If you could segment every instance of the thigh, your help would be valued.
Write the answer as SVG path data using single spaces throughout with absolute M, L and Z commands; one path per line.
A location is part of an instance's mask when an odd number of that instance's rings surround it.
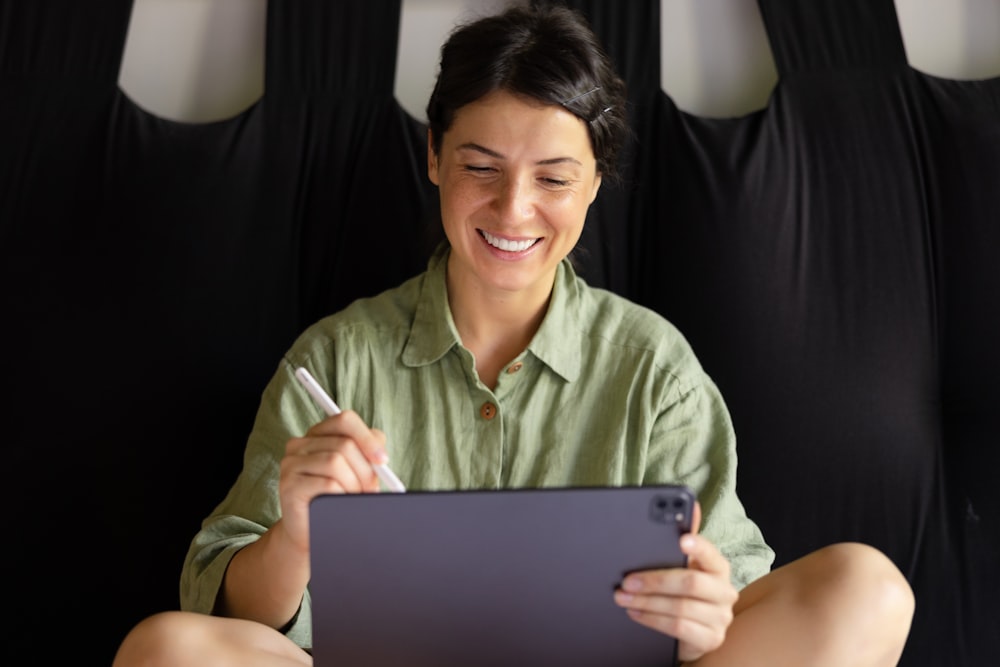
M 908 633 L 913 611 L 912 591 L 898 569 L 879 551 L 862 544 L 842 543 L 823 548 L 774 570 L 744 588 L 734 608 L 734 618 L 722 647 L 692 664 L 702 667 L 737 664 L 746 667 L 798 664 L 816 667 L 851 665 L 855 667 L 880 667 L 897 664 Z
M 311 656 L 284 635 L 271 627 L 249 620 L 219 617 L 190 612 L 170 611 L 153 615 L 143 620 L 130 631 L 121 644 L 114 660 L 113 667 L 172 665 L 182 664 L 191 666 L 210 665 L 218 667 L 268 665 L 279 667 L 307 666 L 312 664 Z

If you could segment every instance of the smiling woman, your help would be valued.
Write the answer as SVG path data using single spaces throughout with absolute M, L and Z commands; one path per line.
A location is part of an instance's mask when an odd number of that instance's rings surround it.
M 461 340 L 447 299 L 445 262 L 429 271 L 425 227 L 441 229 L 437 189 L 429 180 L 424 116 L 440 47 L 457 15 L 489 15 L 502 0 L 270 0 L 264 27 L 236 13 L 265 13 L 263 0 L 0 1 L 0 312 L 3 313 L 8 597 L 17 601 L 18 622 L 0 662 L 19 665 L 40 646 L 51 663 L 77 661 L 81 654 L 105 663 L 139 619 L 178 606 L 178 570 L 196 530 L 238 476 L 244 453 L 269 473 L 260 487 L 241 481 L 237 491 L 268 501 L 249 534 L 271 524 L 280 449 L 322 420 L 280 360 L 300 331 L 357 300 L 393 289 L 386 299 L 359 303 L 315 337 L 311 369 L 347 410 L 388 433 L 392 467 L 419 490 L 640 479 L 670 462 L 687 472 L 727 481 L 727 458 L 684 469 L 702 450 L 683 434 L 724 431 L 729 413 L 739 439 L 738 499 L 776 553 L 776 567 L 852 539 L 876 547 L 903 570 L 919 601 L 901 667 L 980 667 L 998 662 L 1000 520 L 1000 80 L 945 81 L 907 67 L 959 79 L 1000 73 L 1000 4 L 994 0 L 564 0 L 587 14 L 628 84 L 635 140 L 622 155 L 623 187 L 612 185 L 604 171 L 574 259 L 561 275 L 537 335 L 494 380 Z M 676 322 L 725 398 L 725 411 L 697 402 L 712 392 L 686 373 L 658 374 L 663 357 L 651 352 L 677 339 L 602 287 Z M 736 587 L 761 570 L 718 535 L 725 515 L 709 485 L 697 480 L 707 517 L 703 536 L 727 557 Z M 119 89 L 119 74 L 177 107 L 169 116 L 194 121 L 195 103 L 219 94 L 221 122 L 173 122 L 133 89 L 139 108 Z M 198 597 L 217 592 L 225 556 L 185 581 L 186 607 L 231 613 Z M 474 172 L 519 159 L 516 151 L 476 138 L 459 158 Z M 515 254 L 544 236 L 544 229 L 512 234 L 479 222 L 483 240 Z M 38 551 L 77 546 L 94 555 L 82 576 L 79 567 L 50 566 Z M 729 103 L 774 84 L 770 107 L 735 119 Z M 574 180 L 539 168 L 538 202 Z M 54 377 L 73 397 L 55 419 L 49 395 Z M 657 421 L 667 404 L 677 415 L 716 415 L 719 423 Z M 247 440 L 257 408 L 277 437 Z M 644 442 L 680 442 L 673 458 L 640 451 Z M 574 84 L 563 110 L 603 92 Z M 239 68 L 257 69 L 256 96 Z M 149 4 L 165 12 L 160 20 L 142 20 Z M 304 643 L 304 625 L 289 627 L 288 638 Z M 643 398 L 676 389 L 671 404 Z
M 431 181 L 439 187 L 442 226 L 451 250 L 447 267 L 449 298 L 458 334 L 474 356 L 481 381 L 494 387 L 500 370 L 529 343 L 543 320 L 559 264 L 572 252 L 580 237 L 586 217 L 604 178 L 617 179 L 618 154 L 628 134 L 625 87 L 599 42 L 585 25 L 553 16 L 532 23 L 522 14 L 513 11 L 484 18 L 453 33 L 441 50 L 439 74 L 428 104 L 428 170 Z
M 309 506 L 314 497 L 331 493 L 372 493 L 381 490 L 373 467 L 388 461 L 410 491 L 682 484 L 697 495 L 695 527 L 678 541 L 687 567 L 653 567 L 629 573 L 609 596 L 623 618 L 677 639 L 679 660 L 703 667 L 735 664 L 888 667 L 900 658 L 914 609 L 910 587 L 896 566 L 877 548 L 853 543 L 832 543 L 770 572 L 775 554 L 745 510 L 736 489 L 736 440 L 727 405 L 683 335 L 662 316 L 623 297 L 587 284 L 567 261 L 605 177 L 615 176 L 619 151 L 627 136 L 624 84 L 582 15 L 561 6 L 531 6 L 484 17 L 456 28 L 441 50 L 440 74 L 428 105 L 428 176 L 437 187 L 445 236 L 421 273 L 393 289 L 359 300 L 309 326 L 288 349 L 264 392 L 236 483 L 193 539 L 182 571 L 182 610 L 149 618 L 126 637 L 115 664 L 202 664 L 223 656 L 243 664 L 267 663 L 277 651 L 307 663 L 308 656 L 293 646 L 312 647 Z M 304 366 L 349 409 L 324 419 L 300 392 L 294 373 Z M 432 653 L 412 657 L 415 664 L 448 664 L 447 656 Z M 527 645 L 525 665 L 543 664 Z
M 431 148 L 428 156 L 430 180 L 439 187 L 442 224 L 451 249 L 447 274 L 449 299 L 458 333 L 475 358 L 481 381 L 494 387 L 499 371 L 530 342 L 545 313 L 559 264 L 574 249 L 581 234 L 588 209 L 598 192 L 601 181 L 585 123 L 561 106 L 547 105 L 500 89 L 458 109 L 441 142 L 429 141 L 430 146 L 441 145 L 438 154 Z

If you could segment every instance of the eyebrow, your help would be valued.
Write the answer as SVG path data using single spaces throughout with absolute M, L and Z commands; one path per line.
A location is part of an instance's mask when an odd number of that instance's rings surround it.
M 456 150 L 470 150 L 475 151 L 496 159 L 505 159 L 504 155 L 491 149 L 475 143 L 470 142 L 458 146 Z M 571 163 L 583 166 L 580 160 L 567 156 L 563 157 L 550 158 L 536 162 L 537 165 L 549 165 L 565 163 Z

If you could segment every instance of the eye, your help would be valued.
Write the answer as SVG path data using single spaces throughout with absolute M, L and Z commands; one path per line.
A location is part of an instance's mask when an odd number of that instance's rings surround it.
M 548 177 L 544 177 L 540 179 L 545 185 L 556 187 L 565 187 L 569 185 L 572 181 L 560 179 Z
M 493 167 L 476 165 L 464 165 L 463 168 L 466 171 L 475 174 L 479 174 L 488 175 L 493 173 L 496 171 Z

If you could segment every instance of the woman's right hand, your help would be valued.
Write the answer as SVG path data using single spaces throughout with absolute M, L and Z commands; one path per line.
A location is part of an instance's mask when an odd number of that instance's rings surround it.
M 230 561 L 217 604 L 218 614 L 255 620 L 275 628 L 283 627 L 295 616 L 310 576 L 309 539 L 309 508 L 312 498 L 325 493 L 350 493 L 378 491 L 378 479 L 372 464 L 385 461 L 385 435 L 378 430 L 369 428 L 356 412 L 346 411 L 315 424 L 302 437 L 289 439 L 280 465 L 279 490 L 281 516 L 260 539 L 239 550 Z
M 294 547 L 308 555 L 309 543 L 309 506 L 312 499 L 320 494 L 375 492 L 379 491 L 379 480 L 372 465 L 387 462 L 385 434 L 379 430 L 369 428 L 356 412 L 348 410 L 327 418 L 310 428 L 303 437 L 289 439 L 280 469 L 279 494 L 282 516 L 279 523 Z

